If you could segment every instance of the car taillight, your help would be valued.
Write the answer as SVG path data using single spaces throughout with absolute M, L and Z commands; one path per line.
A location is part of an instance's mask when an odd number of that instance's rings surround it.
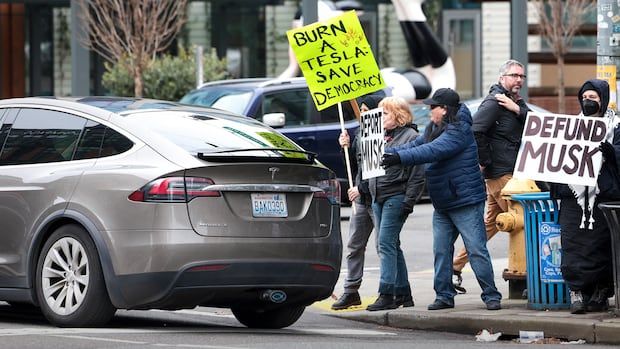
M 220 192 L 216 191 L 206 190 L 208 186 L 214 184 L 213 180 L 208 178 L 194 177 L 163 177 L 152 181 L 129 195 L 128 200 L 142 202 L 187 202 L 196 197 L 215 197 L 220 196 Z
M 329 200 L 333 204 L 340 204 L 340 183 L 335 179 L 331 179 L 327 180 L 317 181 L 317 186 L 322 189 L 322 191 L 314 192 L 314 198 L 325 198 Z

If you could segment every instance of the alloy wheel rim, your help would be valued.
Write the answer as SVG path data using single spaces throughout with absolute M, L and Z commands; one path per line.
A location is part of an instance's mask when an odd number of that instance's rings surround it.
M 54 313 L 61 315 L 69 315 L 78 309 L 83 302 L 89 285 L 89 267 L 88 258 L 82 244 L 74 238 L 68 237 L 64 237 L 54 243 L 47 253 L 43 264 L 42 273 L 42 289 L 45 300 L 47 304 Z

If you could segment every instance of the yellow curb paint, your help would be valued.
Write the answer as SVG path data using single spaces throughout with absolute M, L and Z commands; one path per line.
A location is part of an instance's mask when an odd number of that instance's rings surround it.
M 326 299 L 322 301 L 316 302 L 311 305 L 311 307 L 324 311 L 335 312 L 343 312 L 362 311 L 366 311 L 366 307 L 371 304 L 376 300 L 376 296 L 372 296 L 366 297 L 362 296 L 361 298 L 362 304 L 358 306 L 354 306 L 343 310 L 332 310 L 331 305 L 336 301 L 331 298 Z

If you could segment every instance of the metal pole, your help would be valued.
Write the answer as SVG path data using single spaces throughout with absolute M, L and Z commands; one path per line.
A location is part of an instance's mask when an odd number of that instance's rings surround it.
M 318 21 L 318 10 L 317 1 L 319 0 L 303 0 L 302 3 L 302 8 L 303 24 L 304 26 Z
M 528 35 L 527 12 L 527 0 L 514 0 L 510 2 L 511 4 L 511 58 L 521 62 L 525 67 L 525 71 L 527 75 L 528 57 L 527 39 Z M 527 84 L 523 84 L 520 94 L 527 102 L 528 96 L 528 89 Z
M 610 102 L 608 108 L 617 111 L 618 109 L 618 100 L 617 81 L 618 77 L 617 73 L 620 65 L 620 26 L 616 23 L 619 13 L 618 1 L 614 0 L 599 0 L 597 3 L 597 68 L 596 73 L 598 79 L 606 80 L 609 84 L 610 88 Z
M 203 83 L 204 69 L 202 56 L 203 58 L 203 46 L 199 45 L 197 46 L 196 47 L 195 53 L 196 69 L 196 88 L 200 88 Z
M 86 31 L 84 28 L 84 24 L 79 13 L 82 10 L 76 0 L 71 0 L 71 47 L 72 74 L 71 95 L 74 96 L 86 96 L 90 95 L 90 51 L 80 44 L 80 38 L 86 36 Z

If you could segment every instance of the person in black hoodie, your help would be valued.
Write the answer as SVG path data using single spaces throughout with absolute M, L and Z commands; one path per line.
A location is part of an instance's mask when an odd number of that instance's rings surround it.
M 559 223 L 561 227 L 562 260 L 561 265 L 562 275 L 570 290 L 571 305 L 569 310 L 574 314 L 582 314 L 588 311 L 606 311 L 608 307 L 608 298 L 614 295 L 611 234 L 603 214 L 597 204 L 620 200 L 620 178 L 617 173 L 620 153 L 620 129 L 614 112 L 608 109 L 609 97 L 609 84 L 604 80 L 592 79 L 585 82 L 581 88 L 578 97 L 583 115 L 605 118 L 608 126 L 614 128 L 599 148 L 603 156 L 603 163 L 598 175 L 596 188 L 580 185 L 550 183 L 551 197 L 560 200 Z
M 374 226 L 373 221 L 374 217 L 371 206 L 372 200 L 368 189 L 357 189 L 361 186 L 368 188 L 368 180 L 362 180 L 360 136 L 361 128 L 358 128 L 353 144 L 349 147 L 350 137 L 346 131 L 342 132 L 339 138 L 339 142 L 342 147 L 347 147 L 350 155 L 352 171 L 355 177 L 354 182 L 355 186 L 348 189 L 348 197 L 354 207 L 349 223 L 349 236 L 347 244 L 348 253 L 346 257 L 347 265 L 347 274 L 344 284 L 344 294 L 330 307 L 334 310 L 342 310 L 354 306 L 361 305 L 361 299 L 358 291 L 361 285 L 363 274 L 365 250 L 370 236 Z M 363 112 L 377 108 L 382 97 L 375 95 L 367 95 L 360 100 L 360 111 Z
M 491 239 L 498 231 L 495 224 L 496 217 L 501 213 L 508 210 L 508 201 L 502 198 L 501 191 L 507 182 L 511 179 L 521 141 L 525 121 L 529 108 L 519 94 L 521 88 L 525 82 L 525 69 L 522 63 L 515 60 L 508 60 L 500 66 L 498 83 L 491 86 L 489 93 L 482 103 L 473 117 L 473 123 L 472 127 L 478 148 L 479 165 L 484 175 L 487 195 L 485 213 L 485 226 L 487 239 Z M 453 272 L 456 279 L 454 283 L 457 290 L 464 293 L 465 289 L 461 287 L 461 271 L 468 261 L 466 249 L 462 248 L 455 256 L 453 262 Z

